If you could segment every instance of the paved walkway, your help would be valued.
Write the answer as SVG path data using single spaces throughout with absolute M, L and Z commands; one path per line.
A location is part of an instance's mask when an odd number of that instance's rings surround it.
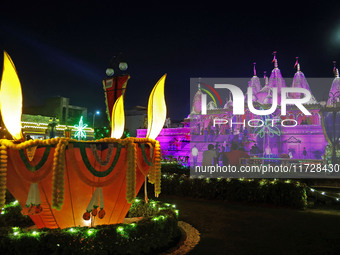
M 340 254 L 340 208 L 336 210 L 298 210 L 287 208 L 277 207 L 266 205 L 250 205 L 235 203 L 230 203 L 219 201 L 197 200 L 177 197 L 165 196 L 161 196 L 160 200 L 166 201 L 176 204 L 180 212 L 180 216 L 179 220 L 185 221 L 195 227 L 201 233 L 201 241 L 190 254 Z

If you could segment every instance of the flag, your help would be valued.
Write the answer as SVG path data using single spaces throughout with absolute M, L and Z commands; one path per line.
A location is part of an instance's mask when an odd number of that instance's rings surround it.
M 298 58 L 297 56 L 296 61 L 294 65 L 294 69 L 298 64 Z
M 273 53 L 274 57 L 273 58 L 272 63 L 275 62 L 276 58 L 276 53 L 278 52 L 274 51 Z
M 121 76 L 116 76 L 108 78 L 103 81 L 103 86 L 105 94 L 107 110 L 106 111 L 108 115 L 108 119 L 111 120 L 112 113 L 112 109 L 116 100 L 123 94 L 125 98 L 125 92 L 128 80 L 130 79 L 130 75 L 123 75 Z

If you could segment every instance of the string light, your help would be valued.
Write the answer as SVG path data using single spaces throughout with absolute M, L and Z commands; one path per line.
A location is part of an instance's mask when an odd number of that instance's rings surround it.
M 121 233 L 124 232 L 124 228 L 121 226 L 117 228 L 117 232 Z
M 46 129 L 48 128 L 48 124 L 46 123 L 28 122 L 22 122 L 22 125 L 23 129 L 30 129 L 28 128 L 37 129 Z M 71 131 L 77 131 L 77 128 L 73 126 L 65 125 L 57 125 L 56 128 L 56 130 L 60 130 L 62 131 L 67 129 L 71 129 Z M 84 130 L 89 133 L 94 133 L 94 129 L 90 127 L 85 127 Z
M 308 187 L 311 192 L 320 194 L 320 195 L 331 198 L 338 202 L 340 201 L 340 198 L 338 197 L 333 196 L 329 195 L 324 191 L 318 191 L 310 187 Z
M 78 232 L 73 228 L 70 228 L 68 231 L 72 233 Z
M 12 234 L 9 235 L 13 238 L 32 237 L 37 238 L 44 232 L 37 230 L 32 231 L 34 232 L 23 231 L 18 227 L 12 227 Z M 129 231 L 135 231 L 138 225 L 139 224 L 134 222 L 129 224 L 124 224 L 124 226 L 120 225 L 115 229 L 121 236 L 125 238 L 129 238 Z M 164 210 L 170 209 L 176 214 L 177 218 L 179 214 L 179 210 L 175 210 L 172 208 L 176 208 L 176 205 L 168 203 L 161 204 L 166 207 L 159 207 L 159 209 Z M 84 238 L 94 236 L 99 230 L 94 228 L 90 228 L 84 231 Z M 79 232 L 83 227 L 79 228 L 75 227 L 63 230 L 67 233 L 72 234 Z M 151 218 L 151 220 L 157 222 L 164 220 L 168 217 L 163 215 L 159 215 Z M 5 205 L 2 212 L 3 213 L 5 208 L 16 206 L 19 206 L 19 202 L 17 200 Z M 158 201 L 151 201 L 147 205 L 153 208 L 160 205 Z M 133 203 L 139 204 L 142 200 L 137 197 Z M 58 243 L 57 246 L 61 246 Z
M 33 231 L 32 234 L 32 236 L 36 237 L 40 235 L 40 233 L 36 231 Z
M 324 191 L 318 191 L 310 187 L 306 186 L 306 188 L 313 192 L 317 193 L 321 195 L 326 196 L 333 199 L 338 202 L 340 202 L 340 197 L 329 195 Z M 278 183 L 278 179 L 275 179 L 269 182 L 268 180 L 264 179 L 263 179 L 259 181 L 259 185 L 262 186 L 266 184 L 267 183 L 273 184 L 273 185 Z M 169 175 L 163 175 L 164 178 L 168 179 L 172 179 L 178 174 L 173 174 Z M 238 178 L 237 180 L 241 182 L 245 181 L 245 180 L 249 182 L 254 181 L 254 179 L 250 179 Z M 302 184 L 298 181 L 294 181 L 294 184 L 298 187 Z M 288 184 L 292 183 L 292 181 L 288 179 L 289 180 L 285 180 L 284 183 Z M 226 182 L 231 182 L 232 179 L 230 178 L 225 178 Z M 203 179 L 202 175 L 197 178 L 202 179 Z M 219 180 L 219 178 L 216 179 Z
M 87 235 L 90 236 L 94 234 L 94 230 L 93 229 L 89 229 L 87 232 Z

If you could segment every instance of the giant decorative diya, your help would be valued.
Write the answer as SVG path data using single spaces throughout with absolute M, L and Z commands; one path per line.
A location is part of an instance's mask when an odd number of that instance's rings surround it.
M 65 228 L 75 226 L 83 226 L 121 223 L 125 217 L 136 195 L 146 180 L 154 184 L 156 197 L 160 192 L 160 144 L 155 139 L 163 127 L 166 115 L 166 107 L 164 97 L 164 87 L 165 75 L 157 82 L 150 95 L 148 106 L 148 133 L 147 138 L 134 138 L 118 139 L 122 136 L 124 129 L 124 115 L 123 96 L 119 97 L 114 104 L 111 119 L 112 129 L 111 138 L 106 138 L 94 141 L 79 141 L 68 138 L 55 138 L 44 140 L 34 140 L 24 141 L 21 129 L 22 99 L 21 85 L 14 65 L 8 54 L 4 51 L 4 61 L 0 95 L 1 111 L 4 124 L 14 140 L 0 139 L 0 208 L 4 207 L 6 187 L 19 202 L 23 208 L 23 213 L 28 214 L 34 222 L 38 228 Z

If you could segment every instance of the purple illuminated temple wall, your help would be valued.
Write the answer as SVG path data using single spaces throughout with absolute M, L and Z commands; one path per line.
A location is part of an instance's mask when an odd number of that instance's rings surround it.
M 235 143 L 244 148 L 245 151 L 251 155 L 260 157 L 272 155 L 274 157 L 280 157 L 290 152 L 293 158 L 321 159 L 324 153 L 327 142 L 323 130 L 318 109 L 310 110 L 313 116 L 303 116 L 292 110 L 288 115 L 290 119 L 294 119 L 298 121 L 298 126 L 294 127 L 287 127 L 277 126 L 279 132 L 270 136 L 268 130 L 264 130 L 263 138 L 261 135 L 261 130 L 249 127 L 243 128 L 242 125 L 236 125 L 231 130 L 228 125 L 220 125 L 219 128 L 212 128 L 212 119 L 217 118 L 228 118 L 232 115 L 232 111 L 215 110 L 207 115 L 200 115 L 191 121 L 191 127 L 169 128 L 164 128 L 157 138 L 160 142 L 163 158 L 170 160 L 175 159 L 185 161 L 185 157 L 189 157 L 191 148 L 196 145 L 199 151 L 203 151 L 207 149 L 208 144 L 219 145 L 220 151 L 222 150 L 222 146 L 230 148 L 231 143 Z M 137 137 L 145 137 L 147 129 L 139 129 L 137 132 Z M 204 135 L 203 129 L 213 130 L 212 134 Z M 251 148 L 256 144 L 259 150 L 254 152 Z M 237 121 L 241 122 L 244 117 L 240 115 Z M 307 156 L 303 155 L 304 146 L 306 148 Z M 245 119 L 251 118 L 249 112 Z M 200 126 L 200 133 L 197 131 Z M 217 111 L 222 112 L 224 113 L 217 113 Z
M 204 149 L 203 143 L 211 143 L 230 147 L 231 143 L 236 143 L 248 153 L 255 156 L 271 156 L 280 157 L 284 154 L 291 152 L 293 158 L 299 158 L 320 159 L 324 153 L 327 143 L 321 123 L 321 117 L 319 114 L 319 109 L 310 109 L 312 116 L 304 116 L 297 111 L 289 111 L 287 118 L 296 120 L 299 124 L 294 127 L 286 127 L 282 126 L 278 123 L 272 127 L 270 125 L 266 127 L 255 128 L 247 126 L 245 128 L 242 124 L 234 125 L 232 129 L 226 124 L 213 128 L 213 119 L 232 119 L 232 111 L 222 110 L 216 110 L 208 111 L 208 115 L 197 115 L 195 119 L 191 121 L 192 130 L 191 143 L 196 145 L 199 149 Z M 233 117 L 234 122 L 243 123 L 243 120 L 247 121 L 251 119 L 259 119 L 259 117 L 254 116 L 247 111 L 244 116 Z M 204 135 L 204 130 L 213 130 L 212 134 Z M 258 151 L 252 151 L 252 148 L 256 143 Z M 303 154 L 304 147 L 308 153 L 305 157 Z M 197 130 L 200 126 L 200 131 Z
M 209 144 L 213 144 L 220 152 L 229 150 L 232 143 L 237 144 L 239 148 L 247 152 L 250 156 L 280 158 L 289 156 L 294 159 L 322 159 L 328 144 L 326 137 L 332 138 L 332 130 L 340 130 L 340 113 L 335 122 L 335 128 L 330 128 L 332 117 L 323 112 L 325 125 L 323 129 L 321 110 L 322 104 L 316 100 L 311 91 L 306 78 L 300 69 L 300 65 L 297 60 L 295 65 L 297 69 L 290 87 L 308 89 L 311 94 L 311 98 L 305 105 L 311 115 L 306 116 L 296 107 L 287 108 L 287 115 L 282 116 L 279 108 L 271 116 L 254 116 L 246 107 L 244 115 L 233 115 L 233 102 L 230 95 L 223 107 L 218 109 L 213 101 L 207 102 L 207 111 L 205 115 L 201 114 L 201 107 L 202 97 L 208 88 L 198 82 L 196 93 L 193 99 L 191 112 L 188 117 L 183 121 L 184 127 L 174 128 L 164 128 L 156 139 L 160 141 L 163 159 L 184 161 L 189 158 L 192 147 L 196 145 L 198 152 L 198 162 L 201 162 L 203 151 L 207 150 Z M 279 94 L 282 87 L 287 87 L 278 67 L 278 62 L 275 52 L 273 61 L 274 67 L 269 78 L 264 75 L 264 87 L 261 86 L 259 77 L 257 77 L 254 62 L 254 75 L 248 83 L 254 93 L 252 100 L 260 107 L 269 108 L 272 104 L 272 98 L 273 88 L 277 88 Z M 335 75 L 330 91 L 327 106 L 331 106 L 335 104 L 340 104 L 340 81 L 338 69 L 334 67 Z M 253 127 L 241 124 L 254 119 L 260 119 L 264 120 L 275 119 L 280 121 L 273 126 L 267 124 L 262 127 Z M 231 129 L 229 124 L 213 125 L 213 119 L 226 119 L 235 123 Z M 294 120 L 297 125 L 293 127 L 281 126 L 281 120 Z M 146 137 L 147 129 L 139 129 L 136 137 Z M 292 93 L 292 98 L 301 98 L 300 93 Z
M 178 128 L 163 128 L 159 135 L 157 139 L 160 143 L 161 148 L 162 152 L 162 157 L 169 160 L 175 159 L 184 161 L 187 159 L 184 157 L 190 157 L 190 127 L 180 127 Z M 137 138 L 146 137 L 147 131 L 146 129 L 137 129 Z

